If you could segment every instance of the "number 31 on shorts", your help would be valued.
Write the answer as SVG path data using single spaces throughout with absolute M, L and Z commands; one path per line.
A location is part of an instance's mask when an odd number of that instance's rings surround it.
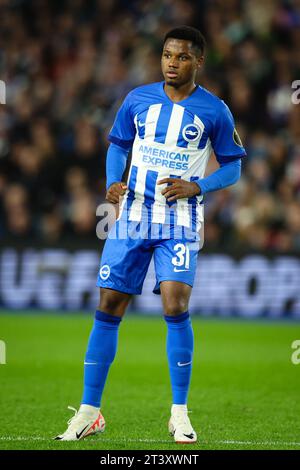
M 189 247 L 186 245 L 182 243 L 177 243 L 174 247 L 174 252 L 175 250 L 176 254 L 172 259 L 172 264 L 177 267 L 182 267 L 184 265 L 185 269 L 189 269 L 190 261 L 190 254 Z

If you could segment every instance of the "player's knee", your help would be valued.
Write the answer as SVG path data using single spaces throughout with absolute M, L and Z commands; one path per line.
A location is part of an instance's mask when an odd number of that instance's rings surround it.
M 106 313 L 117 316 L 123 316 L 125 312 L 127 306 L 127 302 L 124 301 L 124 299 L 120 299 L 116 294 L 115 296 L 113 292 L 111 293 L 106 293 L 101 295 L 100 299 L 100 303 L 98 307 L 99 310 Z
M 188 310 L 188 306 L 184 299 L 174 299 L 170 301 L 165 306 L 165 315 L 172 316 L 180 315 Z

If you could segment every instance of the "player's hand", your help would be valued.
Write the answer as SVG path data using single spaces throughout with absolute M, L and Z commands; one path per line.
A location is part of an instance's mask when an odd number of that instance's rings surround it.
M 110 202 L 114 204 L 115 204 L 119 203 L 119 199 L 124 195 L 127 188 L 126 184 L 122 182 L 118 182 L 112 184 L 107 191 L 106 195 L 106 199 Z
M 199 187 L 196 183 L 187 181 L 179 178 L 165 178 L 161 180 L 156 184 L 168 184 L 168 186 L 161 191 L 161 194 L 164 195 L 168 202 L 174 201 L 181 198 L 187 198 L 192 197 L 196 195 L 200 195 L 201 192 Z

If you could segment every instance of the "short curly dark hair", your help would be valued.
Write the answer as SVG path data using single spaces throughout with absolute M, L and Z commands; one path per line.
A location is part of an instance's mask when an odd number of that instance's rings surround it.
M 175 28 L 171 30 L 165 35 L 163 44 L 170 38 L 175 39 L 179 39 L 191 41 L 196 52 L 196 55 L 200 55 L 204 53 L 206 42 L 204 37 L 201 32 L 197 29 L 193 27 L 183 25 Z

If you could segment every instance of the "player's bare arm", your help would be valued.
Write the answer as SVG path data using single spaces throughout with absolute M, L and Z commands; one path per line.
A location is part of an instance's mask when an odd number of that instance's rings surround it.
M 188 198 L 192 197 L 196 195 L 200 195 L 200 188 L 196 183 L 177 178 L 165 178 L 157 182 L 159 185 L 163 184 L 167 184 L 169 185 L 160 192 L 164 195 L 168 202 L 174 201 L 181 198 Z

